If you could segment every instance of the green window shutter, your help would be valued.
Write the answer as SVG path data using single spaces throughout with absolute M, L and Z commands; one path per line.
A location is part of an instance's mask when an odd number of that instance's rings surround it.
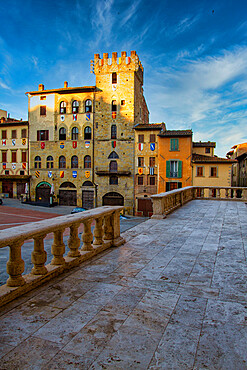
M 178 161 L 178 178 L 181 178 L 182 176 L 182 161 Z
M 174 151 L 175 143 L 174 139 L 170 139 L 170 150 L 173 151 Z
M 166 161 L 166 177 L 169 178 L 170 178 L 170 161 Z
M 175 139 L 175 150 L 179 150 L 179 139 Z

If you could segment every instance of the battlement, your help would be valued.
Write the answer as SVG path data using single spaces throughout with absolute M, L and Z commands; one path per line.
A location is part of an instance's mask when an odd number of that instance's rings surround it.
M 127 51 L 122 51 L 119 57 L 117 52 L 113 52 L 110 59 L 108 53 L 103 53 L 103 58 L 100 57 L 100 54 L 94 54 L 94 59 L 91 63 L 91 68 L 95 74 L 103 73 L 121 72 L 125 72 L 123 71 L 130 70 L 135 71 L 141 73 L 143 76 L 143 67 L 136 52 L 137 51 L 131 51 L 130 56 L 127 56 Z

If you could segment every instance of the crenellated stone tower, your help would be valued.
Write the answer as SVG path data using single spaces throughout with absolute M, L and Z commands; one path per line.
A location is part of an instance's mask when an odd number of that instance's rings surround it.
M 134 170 L 135 166 L 134 151 L 134 125 L 138 123 L 148 123 L 149 119 L 149 114 L 143 94 L 143 67 L 135 51 L 132 51 L 129 57 L 126 52 L 122 52 L 120 58 L 115 51 L 110 59 L 107 52 L 103 54 L 103 60 L 98 53 L 94 55 L 93 68 L 96 78 L 96 86 L 94 114 L 94 153 L 95 175 L 94 181 L 97 185 L 97 205 L 116 205 L 120 204 L 124 205 L 127 212 L 132 214 L 134 205 L 134 181 L 135 175 Z

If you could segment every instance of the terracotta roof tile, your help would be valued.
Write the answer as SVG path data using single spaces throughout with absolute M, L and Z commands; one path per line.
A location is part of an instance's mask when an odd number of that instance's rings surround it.
M 238 162 L 235 160 L 224 158 L 219 157 L 215 156 L 209 156 L 193 153 L 192 156 L 192 162 L 199 163 L 203 163 L 201 162 L 207 163 L 205 162 L 212 163 L 233 163 Z
M 161 133 L 157 135 L 161 137 L 165 137 L 182 136 L 192 136 L 192 130 L 168 130 L 164 131 Z
M 214 147 L 214 148 L 216 147 L 216 143 L 214 142 L 209 142 L 211 141 L 205 142 L 201 142 L 202 141 L 198 142 L 193 142 L 193 147 Z

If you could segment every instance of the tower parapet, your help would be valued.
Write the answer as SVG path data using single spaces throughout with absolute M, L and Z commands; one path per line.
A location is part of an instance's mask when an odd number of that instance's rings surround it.
M 117 52 L 113 52 L 110 59 L 108 53 L 103 53 L 103 58 L 100 58 L 100 54 L 94 54 L 94 58 L 93 65 L 95 75 L 102 74 L 107 74 L 115 72 L 119 73 L 120 72 L 131 71 L 136 72 L 142 84 L 143 84 L 143 67 L 136 52 L 137 51 L 131 51 L 130 56 L 127 56 L 127 51 L 122 51 L 119 58 Z

